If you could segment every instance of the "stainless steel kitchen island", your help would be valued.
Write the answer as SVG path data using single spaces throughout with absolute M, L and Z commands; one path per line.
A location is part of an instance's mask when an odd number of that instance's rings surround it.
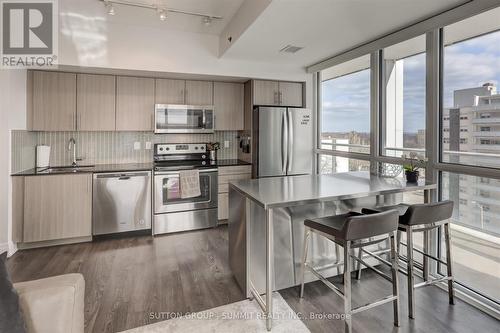
M 436 185 L 422 181 L 417 184 L 408 184 L 403 180 L 372 175 L 367 172 L 348 172 L 329 175 L 312 175 L 264 178 L 234 182 L 229 184 L 229 261 L 234 276 L 248 297 L 256 299 L 264 311 L 269 331 L 272 327 L 272 291 L 289 287 L 297 284 L 304 230 L 303 221 L 308 218 L 339 214 L 356 208 L 393 204 L 401 202 L 403 192 L 425 191 L 424 200 L 428 201 L 430 190 L 436 189 Z M 326 241 L 312 238 L 309 248 L 309 255 L 315 267 L 324 267 L 323 273 L 326 277 L 338 274 L 337 267 L 328 268 L 341 256 L 338 248 Z M 312 276 L 306 277 L 306 281 L 313 280 Z

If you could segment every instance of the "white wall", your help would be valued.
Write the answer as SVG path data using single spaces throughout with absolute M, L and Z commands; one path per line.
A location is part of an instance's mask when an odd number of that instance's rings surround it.
M 11 219 L 11 203 L 10 158 L 10 131 L 13 129 L 26 129 L 26 70 L 0 70 L 0 160 L 0 252 L 7 248 L 7 244 L 11 241 L 10 223 Z

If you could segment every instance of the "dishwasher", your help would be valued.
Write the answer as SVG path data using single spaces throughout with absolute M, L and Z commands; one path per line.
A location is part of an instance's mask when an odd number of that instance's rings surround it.
M 93 228 L 93 236 L 145 230 L 151 229 L 152 212 L 151 175 L 151 171 L 141 171 L 139 172 L 113 173 L 102 173 L 94 174 L 93 181 L 93 210 L 92 214 Z

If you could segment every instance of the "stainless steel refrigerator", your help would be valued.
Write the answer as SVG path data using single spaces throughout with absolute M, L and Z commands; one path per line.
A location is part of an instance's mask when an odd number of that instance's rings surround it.
M 254 137 L 258 138 L 254 157 L 254 161 L 257 160 L 257 177 L 266 177 L 290 175 L 312 174 L 313 144 L 312 111 L 308 109 L 298 108 L 272 107 L 256 107 L 254 110 Z

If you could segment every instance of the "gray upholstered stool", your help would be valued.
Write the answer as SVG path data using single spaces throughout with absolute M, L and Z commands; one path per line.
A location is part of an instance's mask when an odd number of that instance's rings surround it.
M 300 297 L 303 297 L 304 289 L 304 276 L 306 268 L 344 300 L 345 317 L 345 332 L 352 332 L 352 326 L 351 315 L 389 302 L 393 302 L 394 318 L 394 324 L 399 327 L 399 301 L 397 256 L 396 249 L 395 235 L 398 225 L 399 213 L 395 210 L 367 215 L 351 212 L 346 214 L 321 218 L 304 220 L 305 229 L 301 279 Z M 338 262 L 333 265 L 344 265 L 344 272 L 343 276 L 344 288 L 341 290 L 325 278 L 311 266 L 307 262 L 308 241 L 312 232 L 322 235 L 345 249 L 343 262 Z M 393 290 L 392 294 L 376 301 L 356 308 L 351 308 L 351 258 L 370 268 L 386 279 L 392 282 Z M 382 242 L 389 239 L 391 246 L 391 262 L 385 261 L 391 268 L 392 276 L 387 275 L 378 269 L 371 266 L 362 259 L 355 256 L 353 252 L 357 247 L 361 252 L 362 247 Z
M 453 202 L 448 200 L 436 203 L 408 205 L 403 204 L 392 206 L 381 207 L 373 209 L 363 209 L 361 213 L 368 214 L 373 213 L 378 214 L 383 211 L 389 211 L 397 210 L 399 213 L 399 223 L 397 239 L 398 247 L 398 256 L 401 243 L 401 232 L 406 232 L 407 236 L 407 259 L 408 295 L 409 318 L 414 318 L 415 314 L 415 299 L 414 295 L 415 289 L 448 280 L 449 303 L 454 305 L 454 296 L 452 266 L 451 243 L 449 221 L 453 212 Z M 428 232 L 433 229 L 441 227 L 444 227 L 446 250 L 446 262 L 429 254 L 426 250 L 428 241 Z M 413 251 L 420 252 L 423 256 L 424 283 L 414 284 L 414 266 Z M 429 271 L 428 258 L 435 260 L 440 263 L 446 265 L 447 269 L 447 276 L 442 277 L 429 280 Z M 413 232 L 424 232 L 424 252 L 413 248 Z M 360 279 L 361 269 L 359 266 L 358 269 L 357 278 Z

